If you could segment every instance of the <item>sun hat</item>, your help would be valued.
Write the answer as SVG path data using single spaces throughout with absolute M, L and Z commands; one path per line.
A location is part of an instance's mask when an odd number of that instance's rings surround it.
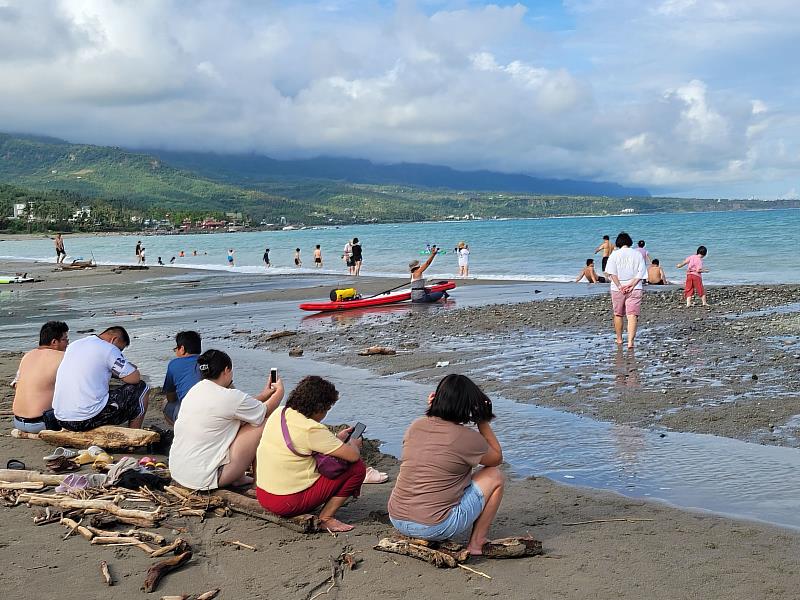
M 412 271 L 419 267 L 420 263 L 419 260 L 415 260 L 417 259 L 413 260 L 409 263 L 409 269 Z

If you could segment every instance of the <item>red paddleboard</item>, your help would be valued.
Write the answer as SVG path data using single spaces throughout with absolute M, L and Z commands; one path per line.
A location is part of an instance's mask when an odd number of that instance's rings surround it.
M 409 290 L 387 293 L 372 297 L 342 301 L 313 302 L 300 304 L 299 308 L 303 310 L 323 312 L 330 311 L 337 311 L 378 306 L 408 301 L 411 297 L 410 288 Z M 430 292 L 438 292 L 450 290 L 456 288 L 456 283 L 452 281 L 442 281 L 425 287 Z

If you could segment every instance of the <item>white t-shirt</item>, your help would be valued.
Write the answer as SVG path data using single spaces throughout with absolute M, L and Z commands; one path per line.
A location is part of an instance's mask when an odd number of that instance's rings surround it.
M 469 254 L 470 252 L 468 248 L 463 248 L 458 251 L 459 256 L 458 259 L 459 266 L 467 266 L 469 263 Z
M 615 275 L 619 278 L 620 283 L 624 285 L 636 278 L 640 279 L 639 283 L 635 286 L 635 289 L 642 289 L 642 280 L 646 279 L 647 275 L 647 271 L 645 261 L 641 253 L 629 247 L 624 247 L 612 253 L 608 260 L 605 270 L 609 275 Z M 612 280 L 610 286 L 611 291 L 620 291 Z
M 53 401 L 53 408 L 56 418 L 65 421 L 85 421 L 101 412 L 108 402 L 110 381 L 112 377 L 123 378 L 133 373 L 137 368 L 134 364 L 127 361 L 120 350 L 114 345 L 94 335 L 72 342 L 67 348 L 57 372 Z
M 229 388 L 224 388 L 209 380 L 202 380 L 191 388 L 184 398 L 174 428 L 174 438 L 169 457 L 170 471 L 173 478 L 183 486 L 197 490 L 216 489 L 218 485 L 218 469 L 229 462 L 228 451 L 243 422 L 259 427 L 266 417 L 266 405 L 244 392 Z

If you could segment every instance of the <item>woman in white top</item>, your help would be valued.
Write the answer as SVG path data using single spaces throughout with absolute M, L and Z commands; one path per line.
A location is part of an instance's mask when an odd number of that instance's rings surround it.
M 244 474 L 252 465 L 267 417 L 282 401 L 284 390 L 281 379 L 273 384 L 268 382 L 258 395 L 252 396 L 233 388 L 233 371 L 231 359 L 226 353 L 218 350 L 207 350 L 196 359 L 202 379 L 190 389 L 184 398 L 174 428 L 175 437 L 170 452 L 170 469 L 173 480 L 190 489 L 205 490 L 228 486 L 242 486 L 252 484 L 254 480 Z
M 469 273 L 469 253 L 470 255 L 469 247 L 463 241 L 458 244 L 457 250 L 458 256 L 458 261 L 459 271 L 458 275 L 461 277 L 468 277 Z

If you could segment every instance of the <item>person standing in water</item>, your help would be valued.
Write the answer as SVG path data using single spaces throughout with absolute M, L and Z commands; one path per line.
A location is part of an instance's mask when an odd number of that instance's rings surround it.
M 348 269 L 348 273 L 351 275 L 353 274 L 352 251 L 352 243 L 349 239 L 345 245 L 343 249 L 343 253 L 342 257 Z
M 142 263 L 141 252 L 142 248 L 142 244 L 141 241 L 137 241 L 136 247 L 135 248 L 135 252 L 137 261 L 137 265 Z
M 296 247 L 294 257 L 294 263 L 296 267 L 302 267 L 301 253 L 301 249 Z
M 469 257 L 470 251 L 468 246 L 462 240 L 457 247 L 458 261 L 459 271 L 458 275 L 461 277 L 469 277 Z
M 610 237 L 607 235 L 603 235 L 603 242 L 598 246 L 594 252 L 594 255 L 602 251 L 602 262 L 601 267 L 604 274 L 606 271 L 606 266 L 608 262 L 609 258 L 612 253 L 614 248 L 610 241 Z
M 355 276 L 359 276 L 363 258 L 362 253 L 362 248 L 359 242 L 359 238 L 353 238 L 352 247 L 352 255 L 353 269 L 352 274 Z
M 645 264 L 650 264 L 651 258 L 648 251 L 645 247 L 645 240 L 639 240 L 637 244 L 637 250 L 642 256 L 645 261 Z
M 57 255 L 57 264 L 63 264 L 66 254 L 64 247 L 64 242 L 62 237 L 60 233 L 57 233 L 54 239 L 55 248 Z
M 409 263 L 409 268 L 411 276 L 411 303 L 433 303 L 439 301 L 440 299 L 448 297 L 447 292 L 430 292 L 426 289 L 425 284 L 424 271 L 430 266 L 438 251 L 436 245 L 432 246 L 430 255 L 425 262 L 421 266 L 419 260 L 414 260 Z
M 614 326 L 617 344 L 622 345 L 623 317 L 627 317 L 627 328 L 628 348 L 633 349 L 641 307 L 643 292 L 642 281 L 647 278 L 647 268 L 641 253 L 632 248 L 632 238 L 625 232 L 620 232 L 615 241 L 617 251 L 612 254 L 607 265 L 607 273 L 611 278 L 610 290 L 612 303 Z
M 227 257 L 227 262 L 230 267 L 234 267 L 235 265 L 235 253 L 234 249 L 229 249 Z
M 317 244 L 314 251 L 314 264 L 315 268 L 319 268 L 323 266 L 321 248 L 320 244 Z
M 270 249 L 266 248 L 263 255 L 263 262 L 265 263 L 265 267 L 268 268 L 272 265 L 271 264 L 269 256 Z

